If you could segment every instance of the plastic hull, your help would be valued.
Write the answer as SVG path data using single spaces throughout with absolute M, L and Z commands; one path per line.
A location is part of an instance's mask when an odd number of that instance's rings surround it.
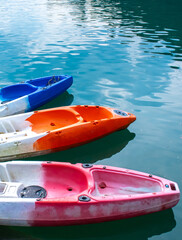
M 0 186 L 0 224 L 5 225 L 38 226 L 49 226 L 64 225 L 93 223 L 111 220 L 123 219 L 159 211 L 175 206 L 178 202 L 180 197 L 180 192 L 176 183 L 159 177 L 131 170 L 99 165 L 76 164 L 48 162 L 31 162 L 15 161 L 0 164 L 0 175 L 1 179 Z
M 100 138 L 113 132 L 125 128 L 137 118 L 132 114 L 106 107 L 92 106 L 71 106 L 69 107 L 63 107 L 33 112 L 0 118 L 0 160 L 5 160 L 32 156 L 57 151 L 63 150 L 83 144 L 94 140 Z
M 66 75 L 62 75 L 60 76 L 55 76 L 40 78 L 32 80 L 29 80 L 25 82 L 8 86 L 0 89 L 0 117 L 8 116 L 19 113 L 31 111 L 38 107 L 39 107 L 51 100 L 60 94 L 64 92 L 71 86 L 73 82 L 73 77 Z

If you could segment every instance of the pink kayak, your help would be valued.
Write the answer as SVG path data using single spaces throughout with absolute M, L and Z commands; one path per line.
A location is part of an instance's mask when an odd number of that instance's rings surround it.
M 50 226 L 80 224 L 93 223 L 111 220 L 122 219 L 141 215 L 159 211 L 173 207 L 177 204 L 180 198 L 180 191 L 176 183 L 163 178 L 140 172 L 121 168 L 107 166 L 86 164 L 76 164 L 53 162 L 19 161 L 8 162 L 0 163 L 0 225 L 31 226 Z

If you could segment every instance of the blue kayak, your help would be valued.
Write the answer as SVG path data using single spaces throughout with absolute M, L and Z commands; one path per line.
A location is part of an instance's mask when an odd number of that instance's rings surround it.
M 15 114 L 34 110 L 36 108 L 41 106 L 54 98 L 65 91 L 71 86 L 73 82 L 73 77 L 66 75 L 62 75 L 60 76 L 52 76 L 34 79 L 32 80 L 28 80 L 22 83 L 15 84 L 1 88 L 0 91 L 0 117 L 2 117 Z

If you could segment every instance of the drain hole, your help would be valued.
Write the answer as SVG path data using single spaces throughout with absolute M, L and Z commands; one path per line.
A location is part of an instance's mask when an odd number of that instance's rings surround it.
M 172 190 L 176 190 L 176 189 L 175 185 L 171 183 L 170 185 L 171 189 Z
M 68 191 L 72 191 L 73 189 L 70 187 L 67 188 Z
M 102 189 L 106 188 L 106 184 L 103 182 L 102 181 L 99 185 L 100 188 Z

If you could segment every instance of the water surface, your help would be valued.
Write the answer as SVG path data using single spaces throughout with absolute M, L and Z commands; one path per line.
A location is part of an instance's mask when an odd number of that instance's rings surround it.
M 1 22 L 0 27 L 0 87 L 14 83 L 43 76 L 62 74 L 72 75 L 74 79 L 74 84 L 68 91 L 40 109 L 66 105 L 87 104 L 104 105 L 128 111 L 134 113 L 138 119 L 127 130 L 121 131 L 89 144 L 65 151 L 35 158 L 39 160 L 50 160 L 75 162 L 89 162 L 97 164 L 105 164 L 133 169 L 158 175 L 176 181 L 182 190 L 182 180 L 181 176 L 182 168 L 182 41 L 182 23 L 181 19 L 182 3 L 178 0 L 174 3 L 166 0 L 157 1 L 135 0 L 60 0 L 18 1 L 2 0 L 0 7 Z M 182 235 L 182 206 L 181 201 L 174 209 L 162 212 L 126 220 L 98 224 L 68 227 L 46 228 L 32 228 L 0 227 L 2 239 L 138 239 L 142 240 L 151 239 L 179 240 Z

